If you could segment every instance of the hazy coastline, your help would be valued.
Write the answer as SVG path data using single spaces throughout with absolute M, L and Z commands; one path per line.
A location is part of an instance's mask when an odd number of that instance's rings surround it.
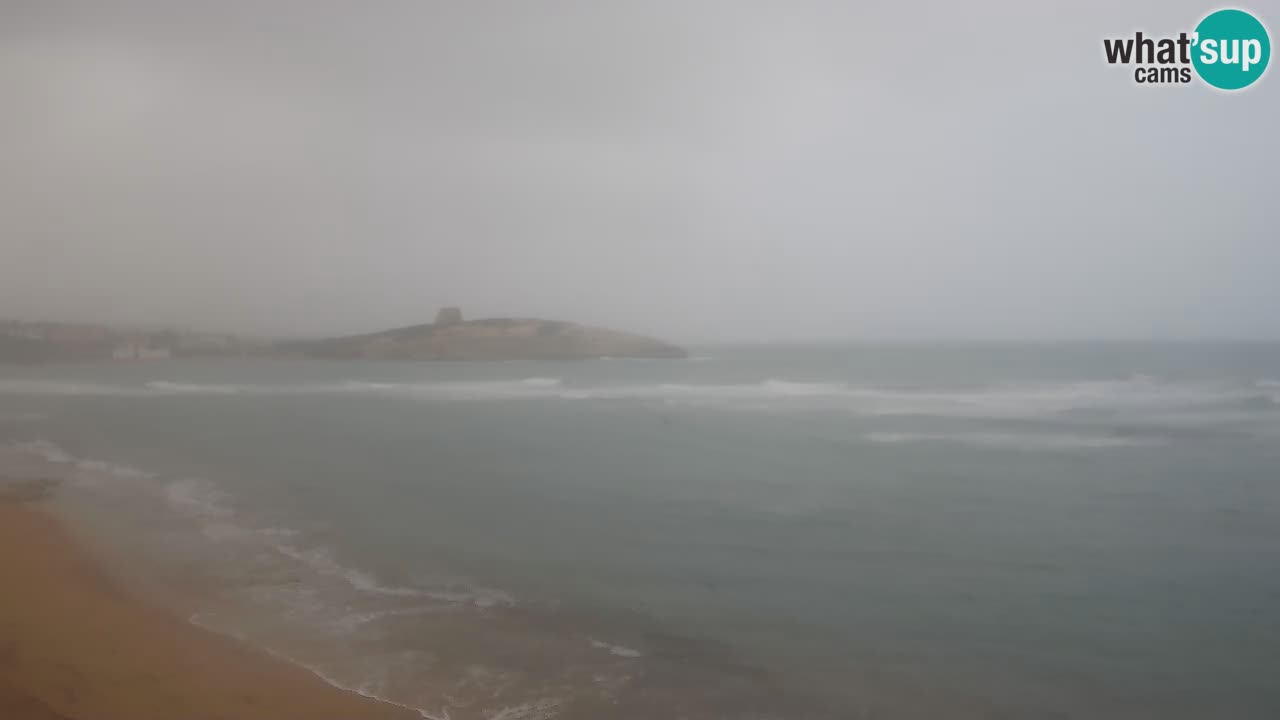
M 244 337 L 232 334 L 164 329 L 149 331 L 88 324 L 0 321 L 0 364 L 34 365 L 64 362 L 157 362 L 178 359 L 214 359 L 249 358 L 417 361 L 581 360 L 607 358 L 683 359 L 688 351 L 671 343 L 636 334 L 563 321 L 528 318 L 487 318 L 465 321 L 459 308 L 447 306 L 438 312 L 434 322 L 339 337 L 283 340 Z

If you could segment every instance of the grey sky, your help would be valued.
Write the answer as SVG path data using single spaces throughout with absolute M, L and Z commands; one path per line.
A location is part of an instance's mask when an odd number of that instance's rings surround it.
M 469 315 L 538 315 L 644 331 L 681 341 L 820 338 L 1189 337 L 1280 338 L 1280 168 L 1280 67 L 1242 94 L 1218 93 L 1200 85 L 1144 87 L 1102 59 L 1102 37 L 1185 31 L 1216 5 L 1193 2 L 633 2 L 67 2 L 0 0 L 0 317 L 182 325 L 291 334 L 361 330 L 424 321 L 443 303 L 460 304 Z M 1251 7 L 1277 34 L 1280 2 L 1254 2 Z

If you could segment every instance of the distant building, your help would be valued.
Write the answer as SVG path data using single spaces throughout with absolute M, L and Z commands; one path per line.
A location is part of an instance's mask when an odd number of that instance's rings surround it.
M 112 358 L 116 360 L 156 360 L 169 359 L 173 356 L 170 348 L 151 345 L 144 339 L 132 339 L 116 344 L 112 352 Z
M 41 327 L 44 339 L 59 344 L 69 346 L 85 346 L 108 342 L 111 335 L 106 328 L 100 326 L 76 324 L 46 324 Z
M 238 348 L 237 339 L 233 336 L 221 334 L 205 333 L 179 333 L 172 346 L 173 351 L 186 355 L 224 355 L 234 353 Z
M 0 324 L 0 334 L 10 337 L 14 337 L 35 340 L 47 340 L 48 326 L 31 323 L 25 323 L 13 321 L 6 321 Z
M 44 340 L 45 336 L 44 332 L 37 328 L 25 327 L 18 325 L 4 328 L 3 334 L 11 337 L 15 337 L 33 340 Z

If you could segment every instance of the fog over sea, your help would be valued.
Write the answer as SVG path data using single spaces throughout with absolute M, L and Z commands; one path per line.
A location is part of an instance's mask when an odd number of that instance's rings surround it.
M 582 718 L 794 719 L 841 718 L 1277 718 L 1280 700 L 1280 346 L 1209 344 L 944 345 L 705 348 L 682 361 L 443 363 L 192 361 L 0 368 L 0 444 L 23 446 L 76 468 L 54 504 L 147 577 L 188 590 L 182 601 L 193 622 L 262 646 L 339 685 L 452 720 Z

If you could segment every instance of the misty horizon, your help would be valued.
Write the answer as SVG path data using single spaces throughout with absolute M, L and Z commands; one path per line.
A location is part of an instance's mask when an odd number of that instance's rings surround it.
M 1241 9 L 1185 0 L 916 2 L 803 0 L 269 0 L 0 0 L 0 579 L 0 715 L 42 720 L 270 720 L 323 717 L 357 720 L 686 720 L 1279 718 L 1280 478 L 1280 82 L 1271 55 L 1280 3 Z
M 92 3 L 9 2 L 0 11 L 0 96 L 9 111 L 0 120 L 0 318 L 171 327 L 278 337 L 338 335 L 425 323 L 444 305 L 459 305 L 467 317 L 542 317 L 643 333 L 679 343 L 1009 340 L 1280 340 L 1280 248 L 1271 193 L 1280 177 L 1273 123 L 1280 114 L 1273 77 L 1234 95 L 1196 87 L 1137 87 L 1102 58 L 1102 39 L 1134 30 L 1176 34 L 1211 9 L 1194 2 L 1046 5 L 1021 3 L 831 6 L 818 3 L 649 3 L 628 6 L 386 3 L 359 8 L 338 3 L 225 3 L 199 8 L 158 2 Z

